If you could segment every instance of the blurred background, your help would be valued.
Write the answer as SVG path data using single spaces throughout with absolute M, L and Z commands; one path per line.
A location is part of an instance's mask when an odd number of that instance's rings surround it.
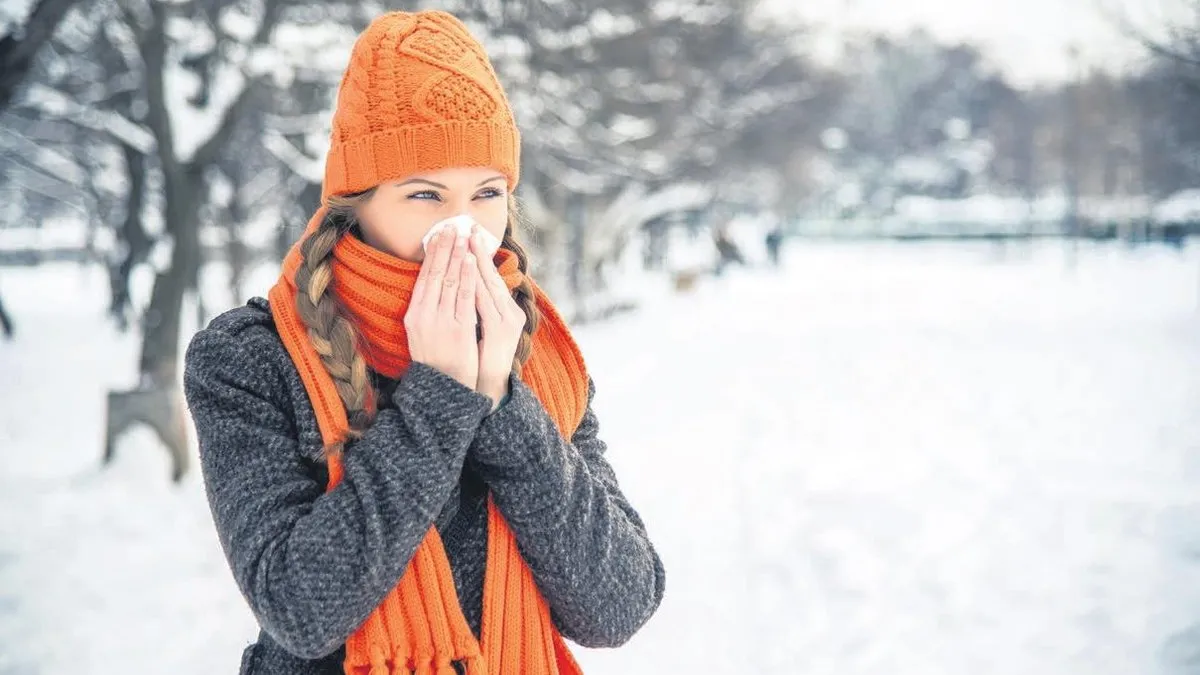
M 588 673 L 1200 673 L 1200 251 L 1200 4 L 1194 0 L 1009 0 L 1003 3 L 861 0 L 450 0 L 434 3 L 304 0 L 0 0 L 0 675 L 233 672 L 257 629 L 228 572 L 207 511 L 189 420 L 178 399 L 181 346 L 213 316 L 269 289 L 281 259 L 317 205 L 333 97 L 355 34 L 385 9 L 445 8 L 466 19 L 490 50 L 524 131 L 522 198 L 535 274 L 571 320 L 597 383 L 602 438 L 669 571 L 662 609 L 625 648 L 580 653 Z

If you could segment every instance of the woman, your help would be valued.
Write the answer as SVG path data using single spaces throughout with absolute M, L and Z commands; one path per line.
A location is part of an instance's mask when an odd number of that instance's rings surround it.
M 664 569 L 636 512 L 621 494 L 590 407 L 594 389 L 565 323 L 526 274 L 526 257 L 514 237 L 513 191 L 519 180 L 519 138 L 509 104 L 480 45 L 458 20 L 442 12 L 394 13 L 376 19 L 357 40 L 338 94 L 322 202 L 268 297 L 223 314 L 194 337 L 186 353 L 185 390 L 196 426 L 208 500 L 229 565 L 262 630 L 243 656 L 241 673 L 408 673 L 494 675 L 580 672 L 562 638 L 593 647 L 616 647 L 630 638 L 654 613 L 663 595 Z M 464 214 L 477 224 L 467 238 L 446 227 L 423 247 L 422 240 L 436 222 Z M 487 246 L 488 233 L 504 242 L 498 251 Z

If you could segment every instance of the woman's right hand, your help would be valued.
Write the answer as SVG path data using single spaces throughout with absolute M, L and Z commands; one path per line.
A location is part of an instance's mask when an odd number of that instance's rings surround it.
M 445 228 L 431 242 L 420 270 L 404 320 L 411 360 L 437 369 L 473 390 L 476 386 L 479 366 L 477 337 L 476 286 L 479 274 L 475 258 L 468 250 L 466 237 L 458 237 L 454 228 Z

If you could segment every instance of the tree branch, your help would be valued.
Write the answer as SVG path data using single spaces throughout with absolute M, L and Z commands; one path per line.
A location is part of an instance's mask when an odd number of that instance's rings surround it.
M 127 144 L 145 153 L 153 152 L 157 139 L 152 132 L 114 111 L 98 109 L 78 103 L 62 92 L 44 85 L 34 84 L 35 90 L 42 101 L 55 104 L 61 108 L 61 112 L 48 113 L 82 128 L 100 132 L 119 144 Z M 37 106 L 22 106 L 46 115 L 47 112 Z
M 158 154 L 164 171 L 168 171 L 178 163 L 173 143 L 173 136 L 170 112 L 167 108 L 164 75 L 167 47 L 165 8 L 158 2 L 150 2 L 150 8 L 153 18 L 153 26 L 141 33 L 139 47 L 145 67 L 145 93 L 147 105 L 146 121 L 157 143 Z M 136 24 L 132 27 L 138 31 Z
M 1127 16 L 1118 12 L 1107 3 L 1102 0 L 1098 0 L 1097 9 L 1103 15 L 1124 35 L 1133 40 L 1153 54 L 1195 68 L 1200 68 L 1200 55 L 1186 53 L 1162 41 L 1152 38 L 1144 31 L 1134 26 Z
M 197 149 L 190 163 L 193 168 L 201 169 L 214 163 L 227 142 L 232 135 L 237 122 L 241 119 L 251 100 L 252 82 L 249 74 L 242 74 L 249 79 L 234 101 L 225 109 L 218 127 L 211 137 Z M 265 0 L 262 19 L 250 43 L 250 48 L 267 44 L 281 16 L 284 3 L 280 0 Z
M 21 38 L 16 37 L 16 33 L 11 33 L 0 39 L 0 110 L 6 109 L 11 103 L 16 91 L 32 68 L 34 58 L 39 50 L 53 35 L 61 21 L 78 0 L 40 0 L 34 8 L 26 24 Z
M 201 168 L 209 166 L 216 161 L 225 145 L 232 135 L 237 122 L 241 119 L 250 102 L 252 88 L 248 82 L 239 93 L 236 99 L 224 110 L 221 121 L 216 130 L 196 151 L 189 164 L 194 168 Z
M 303 178 L 310 183 L 320 183 L 323 179 L 323 163 L 316 159 L 308 157 L 289 142 L 286 138 L 272 130 L 268 130 L 263 139 L 263 146 L 294 174 Z

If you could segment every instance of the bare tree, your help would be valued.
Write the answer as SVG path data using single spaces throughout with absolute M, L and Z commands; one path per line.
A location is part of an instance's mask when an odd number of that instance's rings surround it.
M 35 56 L 54 34 L 59 24 L 78 0 L 38 0 L 26 20 L 16 22 L 16 26 L 0 38 L 0 112 L 8 108 L 16 93 L 33 66 Z
M 123 318 L 130 308 L 128 286 L 131 270 L 146 263 L 155 246 L 169 250 L 165 264 L 158 264 L 150 297 L 139 324 L 142 340 L 137 385 L 131 390 L 110 393 L 106 459 L 111 457 L 112 444 L 128 423 L 145 422 L 160 433 L 173 458 L 172 476 L 177 480 L 186 472 L 187 449 L 177 432 L 185 415 L 178 386 L 182 314 L 186 292 L 195 291 L 202 258 L 199 231 L 213 193 L 213 180 L 241 119 L 256 105 L 256 95 L 273 73 L 274 57 L 269 40 L 287 5 L 283 0 L 198 0 L 186 3 L 167 3 L 156 0 L 96 0 L 78 23 L 76 44 L 66 46 L 56 57 L 75 60 L 46 71 L 70 74 L 72 65 L 87 66 L 84 78 L 47 78 L 46 86 L 31 96 L 39 110 L 93 129 L 97 137 L 118 149 L 126 175 L 123 216 L 118 232 L 120 245 L 111 262 L 114 315 Z M 147 214 L 159 226 L 154 234 L 142 225 Z
M 794 33 L 751 26 L 748 5 L 727 0 L 584 2 L 564 3 L 542 0 L 496 3 L 479 0 L 459 0 L 452 6 L 484 35 L 523 129 L 523 195 L 530 212 L 535 241 L 554 267 L 546 266 L 550 287 L 562 287 L 576 305 L 582 304 L 597 282 L 605 260 L 619 254 L 635 229 L 657 216 L 649 211 L 629 207 L 630 200 L 661 201 L 656 196 L 680 183 L 730 183 L 739 176 L 754 173 L 762 178 L 781 175 L 798 147 L 813 143 L 822 114 L 817 79 L 801 54 L 789 46 Z M 778 191 L 778 180 L 755 190 L 759 196 Z M 615 213 L 646 214 L 646 220 L 612 218 Z
M 1096 0 L 1099 9 L 1123 35 L 1141 45 L 1150 56 L 1149 67 L 1141 74 L 1128 78 L 1124 84 L 1131 100 L 1137 102 L 1136 113 L 1130 117 L 1139 120 L 1138 129 L 1132 134 L 1137 138 L 1130 143 L 1141 157 L 1144 181 L 1149 192 L 1159 194 L 1194 185 L 1200 177 L 1200 127 L 1194 111 L 1200 103 L 1200 0 L 1158 0 L 1135 6 L 1141 11 L 1135 16 L 1129 8 L 1111 0 Z
M 53 35 L 59 24 L 78 0 L 38 0 L 27 17 L 7 17 L 11 22 L 6 33 L 0 36 L 0 114 L 8 109 L 18 90 L 22 85 L 33 66 L 35 57 Z M 13 322 L 0 299 L 0 327 L 7 339 L 12 339 L 14 332 Z

